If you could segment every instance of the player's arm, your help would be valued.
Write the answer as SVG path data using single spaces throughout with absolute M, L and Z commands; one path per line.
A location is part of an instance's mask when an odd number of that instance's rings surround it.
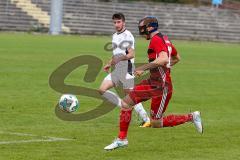
M 103 70 L 106 72 L 108 72 L 112 64 L 112 57 L 104 66 Z
M 171 57 L 170 65 L 172 66 L 179 62 L 180 60 L 181 59 L 179 54 L 175 54 L 177 55 Z
M 123 55 L 119 57 L 113 56 L 104 67 L 104 71 L 107 72 L 108 72 L 108 71 L 112 65 L 114 65 L 121 61 L 129 60 L 133 58 L 134 58 L 135 54 L 134 50 L 135 49 L 131 48 L 126 49 L 128 50 L 128 54 L 127 55 Z
M 126 55 L 121 56 L 121 61 L 129 60 L 135 57 L 135 52 L 133 48 L 128 48 L 127 51 L 128 49 L 128 54 Z
M 170 66 L 172 66 L 179 62 L 180 60 L 180 56 L 173 44 L 171 46 L 171 53 Z
M 129 48 L 127 49 L 128 53 L 129 54 L 118 56 L 120 57 L 116 57 L 116 56 L 112 58 L 112 65 L 114 65 L 121 61 L 129 60 L 135 57 L 135 52 L 133 48 Z
M 165 51 L 161 51 L 159 54 L 159 57 L 154 60 L 154 61 L 147 64 L 141 66 L 137 68 L 136 67 L 135 74 L 136 76 L 140 76 L 144 71 L 154 68 L 161 66 L 166 66 L 166 65 L 169 61 L 167 53 Z

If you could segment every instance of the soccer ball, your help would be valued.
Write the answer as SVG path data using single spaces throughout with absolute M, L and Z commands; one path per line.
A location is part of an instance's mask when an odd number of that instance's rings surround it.
M 75 112 L 79 107 L 79 102 L 76 96 L 71 94 L 63 94 L 60 99 L 59 102 L 59 108 L 64 111 L 67 112 Z

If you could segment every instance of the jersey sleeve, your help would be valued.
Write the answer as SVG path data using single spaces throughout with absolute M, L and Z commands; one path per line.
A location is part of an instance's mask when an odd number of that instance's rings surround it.
M 152 41 L 152 45 L 153 49 L 158 56 L 159 54 L 159 53 L 163 51 L 167 53 L 168 53 L 168 51 L 167 47 L 164 43 L 162 39 L 158 38 L 156 38 Z
M 177 55 L 177 51 L 173 44 L 172 43 L 168 38 L 169 37 L 165 36 L 163 38 L 167 47 L 168 51 L 168 54 L 169 52 L 171 56 L 176 56 Z

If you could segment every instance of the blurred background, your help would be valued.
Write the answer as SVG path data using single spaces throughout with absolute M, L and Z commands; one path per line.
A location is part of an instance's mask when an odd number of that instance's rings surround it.
M 65 34 L 110 35 L 114 32 L 111 21 L 111 17 L 114 12 L 122 12 L 126 15 L 127 27 L 134 35 L 138 34 L 137 24 L 139 19 L 147 15 L 155 15 L 159 20 L 161 32 L 168 35 L 172 39 L 197 40 L 232 42 L 240 43 L 240 0 L 156 0 L 136 1 L 132 0 L 126 1 L 128 0 L 0 0 L 0 31 L 9 31 L 32 32 L 48 33 L 57 34 L 61 33 Z M 61 25 L 60 29 L 55 27 Z

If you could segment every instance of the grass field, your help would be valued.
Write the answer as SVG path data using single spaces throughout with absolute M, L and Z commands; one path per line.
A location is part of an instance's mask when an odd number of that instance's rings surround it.
M 173 128 L 156 129 L 148 128 L 144 129 L 138 127 L 137 115 L 133 116 L 129 134 L 129 147 L 109 152 L 104 151 L 103 147 L 108 144 L 117 136 L 118 128 L 118 119 L 119 109 L 117 108 L 107 114 L 96 119 L 84 122 L 70 122 L 61 120 L 56 117 L 54 110 L 56 104 L 61 94 L 51 89 L 48 83 L 49 76 L 59 66 L 68 60 L 76 56 L 87 54 L 94 55 L 105 62 L 112 53 L 104 51 L 103 47 L 107 42 L 111 41 L 111 37 L 65 36 L 55 36 L 0 33 L 0 40 L 0 160 L 90 160 L 94 159 L 113 160 L 136 160 L 156 159 L 167 160 L 171 159 L 184 160 L 206 160 L 210 159 L 225 160 L 230 159 L 235 160 L 240 159 L 240 111 L 238 99 L 240 95 L 239 87 L 240 83 L 240 46 L 236 44 L 176 41 L 174 42 L 182 57 L 181 62 L 171 71 L 174 85 L 174 95 L 166 113 L 184 113 L 196 110 L 201 110 L 206 132 L 202 135 L 198 134 L 192 124 L 188 124 Z M 106 73 L 100 72 L 95 83 L 87 83 L 82 80 L 87 67 L 81 67 L 72 72 L 65 81 L 69 84 L 97 89 Z M 100 101 L 93 98 L 78 95 L 81 105 L 78 112 L 83 112 L 95 108 Z M 137 39 L 136 52 L 136 62 L 146 62 L 146 52 L 147 42 L 142 39 Z M 43 141 L 52 137 L 71 139 L 64 141 Z M 149 111 L 149 103 L 145 102 L 144 106 Z M 39 143 L 34 141 L 40 139 Z M 23 140 L 28 141 L 23 144 Z

